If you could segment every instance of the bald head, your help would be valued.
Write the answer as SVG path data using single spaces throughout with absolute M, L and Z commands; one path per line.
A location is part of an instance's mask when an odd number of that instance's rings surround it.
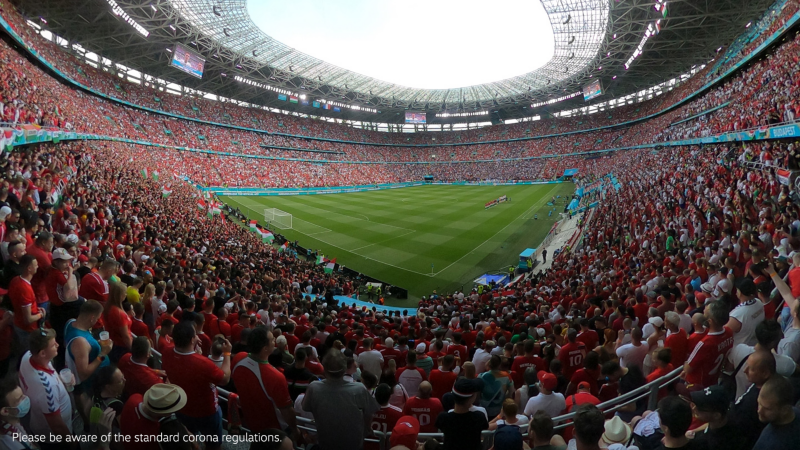
M 756 387 L 760 387 L 776 374 L 776 361 L 774 356 L 771 352 L 765 351 L 757 351 L 749 356 L 747 362 L 747 366 L 744 370 L 746 376 L 749 382 L 754 383 Z
M 695 329 L 704 327 L 705 319 L 705 317 L 703 313 L 695 313 L 692 317 L 692 322 L 695 328 Z
M 422 381 L 424 382 L 421 382 L 418 388 L 418 397 L 422 399 L 429 399 L 431 396 L 432 391 L 432 387 L 431 383 L 427 381 Z

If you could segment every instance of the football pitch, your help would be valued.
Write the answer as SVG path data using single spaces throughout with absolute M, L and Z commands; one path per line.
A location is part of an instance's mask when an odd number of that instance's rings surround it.
M 264 225 L 264 209 L 276 208 L 293 215 L 291 229 L 271 228 L 291 241 L 297 240 L 302 247 L 320 250 L 328 259 L 337 258 L 337 263 L 377 279 L 409 290 L 409 300 L 386 299 L 387 304 L 397 306 L 415 305 L 418 298 L 435 290 L 440 294 L 473 287 L 473 279 L 483 274 L 505 271 L 518 261 L 518 255 L 526 248 L 537 248 L 564 208 L 564 197 L 574 192 L 573 183 L 521 186 L 471 186 L 433 185 L 352 193 L 305 195 L 301 196 L 221 196 L 222 201 L 233 207 L 237 207 L 252 220 Z M 486 202 L 507 195 L 509 201 L 485 210 Z M 546 205 L 555 196 L 560 196 L 556 206 Z

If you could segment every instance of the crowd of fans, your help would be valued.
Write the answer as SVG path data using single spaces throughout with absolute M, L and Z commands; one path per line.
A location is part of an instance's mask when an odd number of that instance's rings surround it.
M 796 38 L 699 101 L 646 123 L 625 129 L 513 144 L 402 150 L 358 144 L 344 151 L 384 164 L 319 163 L 212 155 L 104 140 L 32 145 L 0 157 L 0 294 L 0 375 L 0 448 L 100 448 L 129 449 L 218 448 L 235 436 L 255 441 L 251 449 L 317 445 L 321 450 L 378 448 L 373 432 L 391 433 L 390 448 L 480 449 L 484 430 L 491 430 L 495 450 L 530 448 L 594 450 L 599 448 L 780 450 L 794 448 L 800 440 L 800 260 L 800 211 L 793 188 L 777 169 L 797 169 L 796 144 L 786 141 L 626 151 L 597 156 L 443 164 L 386 164 L 470 152 L 487 157 L 568 153 L 562 149 L 645 143 L 671 123 L 732 99 L 745 99 L 712 114 L 690 133 L 746 128 L 768 112 L 796 108 Z M 356 293 L 360 282 L 273 247 L 226 215 L 207 215 L 196 207 L 202 196 L 183 176 L 207 185 L 315 186 L 345 182 L 359 184 L 413 180 L 432 173 L 440 180 L 551 179 L 580 166 L 577 184 L 605 186 L 586 198 L 600 203 L 581 218 L 578 240 L 561 250 L 548 268 L 510 287 L 425 296 L 412 316 L 336 303 L 333 296 Z M 177 120 L 121 106 L 61 85 L 4 43 L 0 48 L 0 91 L 3 120 L 139 138 L 171 145 L 211 149 L 225 141 L 251 155 L 264 155 L 264 135 Z M 201 118 L 227 116 L 232 124 L 249 120 L 268 130 L 280 117 L 219 103 L 155 97 L 145 88 L 115 85 L 107 75 L 90 69 L 43 42 L 4 2 L 2 15 L 49 60 L 85 84 L 145 106 Z M 674 373 L 651 411 L 646 397 L 605 415 L 596 406 Z M 277 128 L 311 133 L 323 125 L 293 118 Z M 653 111 L 692 92 L 676 90 L 660 98 Z M 575 412 L 567 428 L 555 432 L 553 417 Z M 315 433 L 300 430 L 300 418 L 314 420 Z M 426 439 L 418 434 L 438 432 L 443 439 Z M 66 442 L 73 436 L 85 437 L 83 444 Z

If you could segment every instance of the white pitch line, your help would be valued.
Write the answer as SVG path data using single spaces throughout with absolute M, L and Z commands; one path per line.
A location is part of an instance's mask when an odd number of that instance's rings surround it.
M 547 195 L 543 196 L 541 200 L 533 205 L 522 213 L 516 218 L 479 245 L 464 255 L 460 258 L 444 268 L 438 272 L 432 274 L 428 274 L 429 276 L 434 277 L 447 270 L 447 269 L 474 252 L 476 250 L 481 247 L 492 239 L 504 230 L 513 223 L 521 218 L 530 211 L 541 204 L 544 199 L 545 201 L 550 194 L 559 185 L 555 185 Z
M 406 233 L 404 233 L 400 235 L 394 236 L 385 240 L 373 243 L 359 247 L 355 249 L 352 251 L 359 250 L 378 244 L 383 244 L 394 239 L 402 237 L 412 233 L 416 232 L 416 230 L 413 230 Z

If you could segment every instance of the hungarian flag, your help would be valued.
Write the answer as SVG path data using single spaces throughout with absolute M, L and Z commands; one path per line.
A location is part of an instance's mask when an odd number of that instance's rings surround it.
M 203 199 L 201 198 L 202 199 L 198 199 L 197 206 L 199 210 L 204 210 L 206 206 L 206 205 Z
M 152 177 L 154 181 L 158 181 L 159 177 L 159 173 L 158 171 L 154 171 L 152 174 Z
M 316 264 L 323 264 L 325 261 L 325 259 L 323 255 L 318 255 L 317 257 Z
M 791 176 L 791 172 L 787 170 L 783 169 L 778 169 L 776 172 L 777 178 L 780 183 L 784 185 L 789 185 L 790 183 Z
M 329 274 L 330 274 L 333 272 L 335 265 L 335 263 L 331 262 L 327 264 L 324 269 L 324 273 Z
M 288 249 L 288 241 L 287 241 L 283 243 L 279 249 L 280 254 Z
M 165 198 L 169 197 L 169 196 L 172 192 L 168 187 L 164 187 L 162 191 L 162 197 Z
M 271 232 L 267 231 L 266 232 L 262 231 L 261 234 L 263 243 L 267 243 L 271 244 L 274 240 L 274 236 Z
M 250 220 L 249 224 L 250 228 L 252 231 L 256 231 L 257 229 L 257 221 L 255 220 Z
M 149 172 L 147 168 L 145 168 L 141 170 L 141 173 L 144 178 L 148 178 L 149 176 Z

